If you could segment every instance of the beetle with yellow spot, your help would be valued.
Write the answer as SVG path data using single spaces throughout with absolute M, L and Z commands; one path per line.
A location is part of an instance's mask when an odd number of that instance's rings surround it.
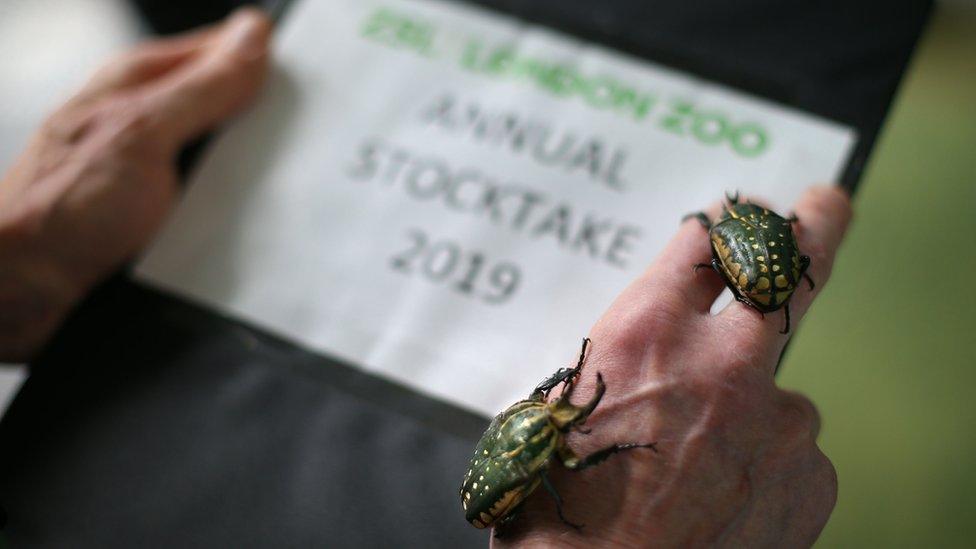
M 571 429 L 586 433 L 581 427 L 599 403 L 607 388 L 598 372 L 595 394 L 584 406 L 573 406 L 570 399 L 584 363 L 589 339 L 584 339 L 578 363 L 575 368 L 563 368 L 539 384 L 527 399 L 517 402 L 494 418 L 478 443 L 459 492 L 466 519 L 477 528 L 496 527 L 496 536 L 501 527 L 515 518 L 522 503 L 541 483 L 554 499 L 558 516 L 563 522 L 575 528 L 581 527 L 567 520 L 563 514 L 561 499 L 547 477 L 547 472 L 556 460 L 572 471 L 580 471 L 597 464 L 620 451 L 641 448 L 657 451 L 654 443 L 640 444 L 634 443 L 614 444 L 580 459 L 566 444 L 565 436 Z M 565 388 L 561 395 L 547 403 L 548 394 L 562 382 Z
M 789 301 L 802 277 L 808 281 L 810 289 L 814 289 L 814 282 L 807 273 L 810 263 L 809 256 L 800 254 L 791 225 L 798 221 L 795 216 L 785 218 L 761 206 L 746 202 L 740 203 L 737 195 L 727 197 L 728 204 L 723 204 L 723 212 L 714 225 L 702 211 L 685 216 L 697 218 L 709 232 L 713 257 L 710 264 L 696 264 L 694 270 L 709 266 L 719 273 L 737 300 L 754 309 L 762 315 L 784 308 L 785 326 L 781 333 L 786 334 L 790 329 L 790 316 Z

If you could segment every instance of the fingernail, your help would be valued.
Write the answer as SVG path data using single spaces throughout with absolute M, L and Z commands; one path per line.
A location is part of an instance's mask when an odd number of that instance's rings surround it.
M 268 22 L 266 16 L 261 12 L 253 8 L 240 8 L 233 13 L 228 22 L 228 28 L 225 40 L 228 47 L 234 50 L 244 58 L 254 58 L 262 56 L 265 52 L 267 45 Z

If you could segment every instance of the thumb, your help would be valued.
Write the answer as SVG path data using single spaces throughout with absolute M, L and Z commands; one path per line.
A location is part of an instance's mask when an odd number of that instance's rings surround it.
M 174 148 L 201 134 L 240 111 L 252 101 L 264 79 L 268 69 L 268 49 L 271 31 L 271 22 L 263 12 L 251 7 L 239 10 L 224 23 L 207 47 L 191 60 L 154 83 L 147 91 L 147 106 L 155 115 L 165 135 L 166 142 Z

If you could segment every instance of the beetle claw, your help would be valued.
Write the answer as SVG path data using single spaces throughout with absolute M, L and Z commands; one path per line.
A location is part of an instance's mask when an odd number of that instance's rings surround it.
M 787 303 L 784 308 L 785 318 L 786 323 L 784 329 L 779 333 L 784 335 L 789 333 L 790 329 L 790 307 Z
M 809 290 L 812 291 L 815 289 L 815 284 L 812 278 L 806 273 L 804 273 L 803 276 L 807 281 L 809 285 Z
M 811 258 L 806 255 L 800 255 L 800 264 L 802 275 L 807 281 L 809 285 L 809 289 L 812 291 L 815 287 L 815 284 L 813 280 L 807 272 L 810 266 L 811 262 Z
M 602 462 L 614 454 L 624 451 L 641 448 L 651 450 L 655 453 L 658 453 L 656 443 L 620 443 L 612 445 L 592 453 L 580 460 L 576 466 L 571 469 L 578 472 L 598 464 Z
M 540 395 L 546 399 L 552 390 L 562 383 L 566 386 L 572 386 L 580 374 L 585 359 L 588 346 L 590 342 L 590 338 L 584 338 L 577 365 L 573 368 L 561 368 L 555 373 L 538 384 L 529 397 L 531 399 Z

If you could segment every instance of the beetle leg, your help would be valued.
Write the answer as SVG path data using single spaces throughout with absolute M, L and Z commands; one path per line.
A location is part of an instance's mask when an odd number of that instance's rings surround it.
M 583 337 L 582 344 L 577 364 L 573 369 L 574 375 L 565 383 L 573 383 L 575 376 L 578 376 L 583 366 L 586 356 L 586 352 L 591 340 L 587 337 Z
M 710 263 L 698 263 L 693 266 L 693 270 L 696 274 L 700 268 L 711 268 L 722 276 L 721 266 L 717 258 L 713 258 Z M 724 281 L 724 275 L 723 278 Z
M 549 393 L 557 386 L 561 383 L 568 383 L 570 378 L 574 377 L 579 372 L 572 368 L 561 368 L 551 376 L 540 382 L 530 395 L 530 399 L 535 396 L 540 395 L 544 397 L 548 397 Z
M 574 423 L 581 423 L 585 421 L 596 407 L 605 393 L 606 387 L 600 372 L 597 372 L 596 388 L 593 395 L 588 403 L 580 408 L 578 414 Z M 568 399 L 572 393 L 573 385 L 570 385 L 566 392 L 564 393 L 563 398 Z
M 784 306 L 785 320 L 785 326 L 783 330 L 778 333 L 782 334 L 788 334 L 790 330 L 790 307 L 788 303 Z
M 724 275 L 722 271 L 721 265 L 718 259 L 713 257 L 710 264 L 701 263 L 694 265 L 693 269 L 696 273 L 700 269 L 710 267 L 718 273 L 721 277 L 726 286 L 731 292 L 736 300 L 755 310 L 760 314 L 761 318 L 765 316 L 763 311 L 759 309 L 756 305 L 744 297 L 739 291 Z
M 556 504 L 557 513 L 561 521 L 565 524 L 579 530 L 583 527 L 583 525 L 574 523 L 565 518 L 562 508 L 562 499 L 554 487 L 549 480 L 546 472 L 543 470 L 538 473 L 546 490 L 553 498 Z
M 695 213 L 690 213 L 683 216 L 681 222 L 683 223 L 689 219 L 693 218 L 697 219 L 700 223 L 706 230 L 710 230 L 712 227 L 712 223 L 704 212 L 693 212 Z
M 564 460 L 563 464 L 568 468 L 575 471 L 581 471 L 598 464 L 610 457 L 612 455 L 623 451 L 640 448 L 650 449 L 657 454 L 656 443 L 620 443 L 606 447 L 591 454 L 582 459 L 577 458 L 573 455 L 574 460 Z
M 589 338 L 584 338 L 578 362 L 575 368 L 561 368 L 554 374 L 541 382 L 533 391 L 530 395 L 530 399 L 540 394 L 546 398 L 552 390 L 561 383 L 571 384 L 579 374 L 582 368 L 586 355 L 587 348 L 590 342 Z
M 724 203 L 721 205 L 723 213 L 723 216 L 730 217 L 735 217 L 729 209 L 727 204 Z
M 802 276 L 806 279 L 809 284 L 809 288 L 811 291 L 815 288 L 815 284 L 813 280 L 809 275 L 807 271 L 811 263 L 810 257 L 806 255 L 800 255 L 800 264 Z
M 799 221 L 799 219 L 795 213 L 791 213 L 789 217 L 787 218 L 787 222 L 791 223 L 791 224 L 800 222 Z

